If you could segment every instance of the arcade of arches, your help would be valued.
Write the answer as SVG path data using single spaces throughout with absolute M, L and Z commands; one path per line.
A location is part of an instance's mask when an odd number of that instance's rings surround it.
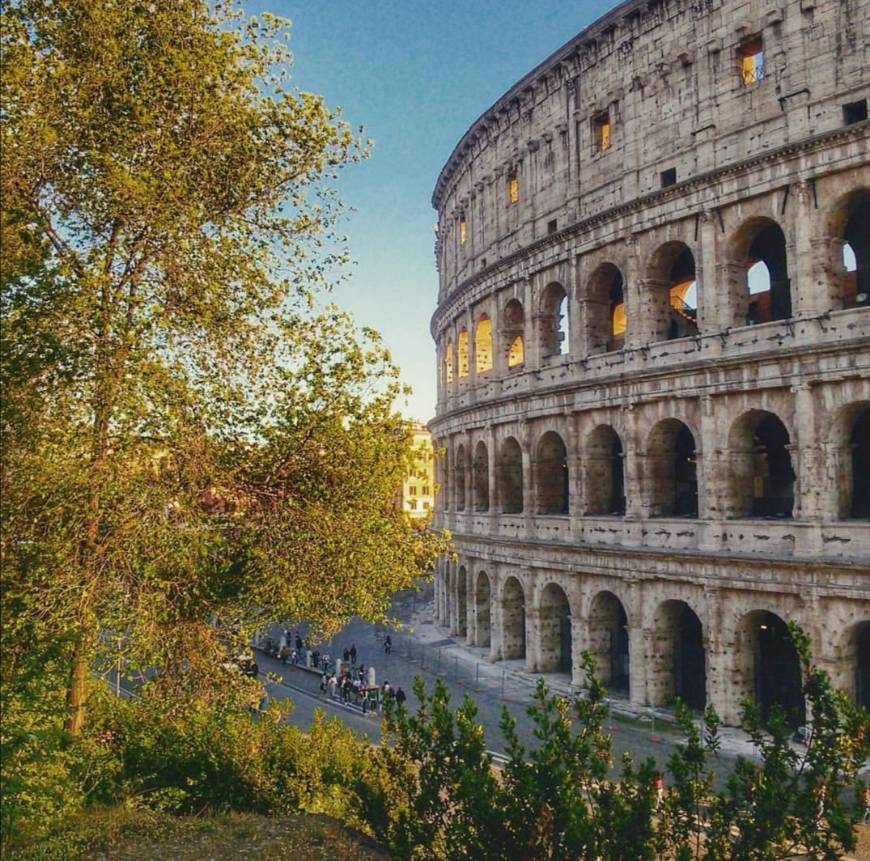
M 678 697 L 696 712 L 712 703 L 726 722 L 738 722 L 740 701 L 747 698 L 757 703 L 765 719 L 778 707 L 792 726 L 801 726 L 806 720 L 799 661 L 787 633 L 786 618 L 793 618 L 810 633 L 815 658 L 858 703 L 870 706 L 870 607 L 857 608 L 857 619 L 842 630 L 823 631 L 814 626 L 807 610 L 759 607 L 763 599 L 746 594 L 724 597 L 711 606 L 709 594 L 698 588 L 670 595 L 655 580 L 642 589 L 636 585 L 626 591 L 624 582 L 581 573 L 569 578 L 526 570 L 504 563 L 495 564 L 469 559 L 462 564 L 441 562 L 436 580 L 436 618 L 455 635 L 488 650 L 490 659 L 518 662 L 529 672 L 560 674 L 575 687 L 584 685 L 579 653 L 587 649 L 595 660 L 599 677 L 611 694 L 637 705 L 672 706 Z

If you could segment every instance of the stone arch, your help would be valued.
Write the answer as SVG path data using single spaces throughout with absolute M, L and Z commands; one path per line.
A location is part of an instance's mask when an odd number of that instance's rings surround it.
M 536 490 L 538 513 L 546 515 L 564 515 L 569 513 L 569 479 L 566 446 L 560 435 L 554 431 L 548 431 L 542 435 L 537 444 L 535 469 L 536 479 Z
M 477 374 L 483 374 L 493 369 L 493 347 L 492 324 L 488 315 L 484 313 L 479 317 L 475 327 L 474 341 L 475 369 Z
M 695 258 L 690 247 L 680 240 L 672 240 L 661 245 L 652 256 L 646 281 L 647 289 L 653 293 L 651 305 L 652 311 L 649 333 L 652 341 L 672 340 L 697 334 L 698 296 Z
M 460 444 L 456 449 L 455 455 L 454 476 L 456 499 L 456 511 L 465 511 L 467 502 L 466 497 L 466 467 L 467 457 L 464 445 Z
M 509 514 L 515 514 L 522 513 L 524 504 L 523 499 L 523 474 L 522 451 L 518 441 L 513 437 L 508 437 L 502 442 L 496 467 L 497 497 L 500 503 L 502 513 Z
M 848 308 L 870 305 L 870 226 L 870 189 L 860 187 L 843 196 L 834 207 L 828 223 L 833 252 L 832 268 L 837 281 L 836 300 L 837 307 Z
M 459 636 L 466 637 L 468 632 L 467 627 L 468 608 L 467 597 L 467 572 L 465 566 L 460 566 L 458 570 L 456 587 L 457 593 L 457 629 Z
M 541 591 L 538 603 L 539 617 L 538 631 L 539 635 L 539 672 L 553 672 L 572 673 L 572 651 L 571 612 L 570 603 L 564 589 L 558 584 L 550 582 Z
M 598 675 L 602 683 L 610 690 L 630 695 L 630 681 L 629 623 L 623 602 L 612 592 L 604 590 L 597 593 L 591 601 L 589 615 L 589 650 L 596 663 Z
M 781 419 L 773 413 L 762 410 L 751 410 L 734 421 L 729 434 L 729 455 L 728 462 L 730 481 L 729 503 L 726 509 L 726 516 L 734 518 L 760 517 L 791 518 L 793 513 L 795 476 L 791 458 L 791 445 L 788 431 Z
M 466 378 L 469 374 L 469 338 L 467 329 L 464 327 L 460 329 L 457 338 L 457 372 L 459 378 Z
M 475 630 L 474 643 L 479 646 L 489 646 L 491 642 L 491 582 L 486 572 L 482 569 L 477 575 L 475 586 Z
M 502 650 L 504 659 L 524 659 L 526 655 L 526 605 L 524 589 L 519 579 L 514 576 L 509 576 L 505 581 L 501 589 L 502 621 Z
M 585 514 L 590 515 L 624 515 L 626 508 L 624 478 L 624 454 L 621 439 L 611 425 L 599 425 L 588 435 L 583 461 L 585 476 Z
M 765 216 L 754 216 L 738 227 L 729 244 L 728 258 L 736 279 L 737 295 L 732 298 L 736 305 L 734 312 L 734 325 L 758 324 L 791 317 L 792 305 L 788 264 L 787 242 L 784 232 L 777 222 Z
M 860 401 L 848 405 L 839 410 L 833 422 L 832 445 L 835 458 L 837 514 L 840 519 L 853 519 L 870 520 L 870 464 L 870 401 Z
M 849 628 L 845 633 L 844 640 L 843 658 L 848 676 L 848 683 L 851 689 L 850 693 L 855 703 L 870 710 L 870 619 L 860 621 Z
M 604 262 L 595 269 L 590 278 L 586 293 L 586 324 L 588 348 L 590 355 L 622 349 L 624 343 L 627 326 L 627 319 L 625 301 L 625 284 L 622 272 L 614 263 Z
M 657 423 L 648 436 L 645 456 L 646 470 L 647 497 L 651 517 L 681 517 L 698 518 L 697 453 L 694 435 L 687 425 L 675 418 L 667 418 Z
M 473 504 L 475 512 L 489 512 L 490 504 L 489 471 L 489 456 L 486 444 L 481 440 L 475 446 L 472 470 Z
M 566 291 L 560 283 L 552 282 L 544 289 L 540 304 L 540 334 L 541 356 L 545 357 L 563 355 L 567 354 L 570 348 L 569 337 L 569 321 L 568 298 Z
M 754 610 L 745 614 L 740 621 L 734 653 L 734 681 L 740 697 L 748 697 L 757 704 L 765 721 L 769 719 L 775 705 L 783 710 L 788 726 L 795 727 L 805 724 L 806 712 L 802 688 L 800 663 L 785 622 L 779 615 L 766 610 Z
M 506 303 L 503 314 L 502 334 L 507 353 L 507 364 L 509 371 L 521 367 L 525 361 L 525 317 L 523 305 L 518 299 L 513 298 Z
M 650 673 L 648 679 L 648 695 L 652 705 L 668 705 L 678 697 L 692 709 L 703 710 L 706 704 L 706 659 L 705 638 L 702 624 L 697 614 L 684 600 L 671 599 L 660 603 L 653 617 L 653 653 L 650 657 Z

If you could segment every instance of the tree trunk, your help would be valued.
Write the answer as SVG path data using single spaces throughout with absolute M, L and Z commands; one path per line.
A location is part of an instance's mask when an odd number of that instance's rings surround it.
M 67 713 L 65 723 L 65 731 L 73 736 L 79 735 L 83 726 L 86 714 L 88 687 L 88 677 L 91 649 L 93 638 L 91 630 L 86 627 L 80 634 L 76 641 L 69 678 L 67 694 Z

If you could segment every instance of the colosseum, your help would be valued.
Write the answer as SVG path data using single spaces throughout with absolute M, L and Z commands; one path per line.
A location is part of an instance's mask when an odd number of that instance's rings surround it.
M 522 661 L 530 673 L 563 673 L 581 687 L 580 650 L 590 650 L 609 689 L 635 706 L 667 706 L 679 696 L 696 710 L 711 702 L 726 722 L 737 723 L 741 699 L 751 698 L 765 714 L 778 702 L 795 725 L 805 720 L 798 662 L 785 625 L 793 619 L 809 633 L 815 658 L 852 697 L 870 706 L 870 125 L 868 121 L 870 0 L 626 0 L 544 60 L 477 119 L 450 154 L 435 187 L 439 297 L 431 328 L 438 354 L 438 406 L 431 428 L 440 457 L 435 523 L 453 532 L 458 557 L 440 563 L 436 577 L 436 617 L 453 635 L 486 649 L 491 661 Z

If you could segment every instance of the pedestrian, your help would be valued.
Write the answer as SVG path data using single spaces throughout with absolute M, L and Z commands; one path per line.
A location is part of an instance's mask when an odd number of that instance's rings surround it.
M 343 652 L 343 660 L 345 665 L 348 665 L 350 662 L 350 652 L 349 650 L 346 646 Z
M 324 672 L 321 677 L 320 688 L 321 695 L 326 695 L 327 687 L 329 679 L 328 675 Z
M 399 707 L 403 707 L 407 699 L 406 695 L 401 686 L 398 686 L 395 692 L 395 698 L 396 702 Z
M 382 689 L 385 697 L 391 695 L 392 691 L 389 681 L 385 679 Z
M 664 796 L 664 778 L 662 774 L 659 774 L 656 778 L 655 782 L 656 800 L 655 809 L 658 810 L 663 802 Z
M 392 643 L 390 635 L 387 635 L 384 644 L 385 655 L 391 655 Z
M 330 677 L 328 683 L 328 691 L 330 698 L 335 699 L 337 684 L 338 684 L 337 679 L 334 673 Z
M 296 634 L 295 643 L 297 652 L 301 654 L 303 646 L 303 641 L 299 633 Z
M 357 651 L 355 644 L 352 644 L 350 651 L 350 660 L 352 665 L 356 665 Z
M 864 825 L 870 824 L 870 785 L 865 785 L 863 792 L 863 802 L 864 806 L 863 821 Z

